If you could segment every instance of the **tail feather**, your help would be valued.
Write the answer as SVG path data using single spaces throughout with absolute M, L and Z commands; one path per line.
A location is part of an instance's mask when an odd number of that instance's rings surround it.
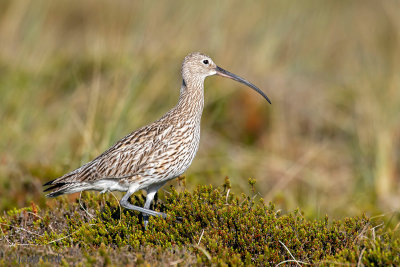
M 87 190 L 92 188 L 91 182 L 87 182 L 82 178 L 87 178 L 93 175 L 93 171 L 90 167 L 93 162 L 89 162 L 81 167 L 60 177 L 59 177 L 44 184 L 43 186 L 51 186 L 43 191 L 45 192 L 55 190 L 46 195 L 48 197 L 56 197 L 60 195 L 65 194 L 73 193 Z
M 56 197 L 61 195 L 65 193 L 72 187 L 74 187 L 73 183 L 61 183 L 51 184 L 52 181 L 45 184 L 46 185 L 53 185 L 43 191 L 44 192 L 50 191 L 54 190 L 54 191 L 47 194 L 46 197 Z
M 83 185 L 78 183 L 58 183 L 44 190 L 44 192 L 54 190 L 54 191 L 46 195 L 48 197 L 55 197 L 59 196 L 63 194 L 68 194 L 83 191 L 88 189 L 89 188 L 87 185 Z
M 65 190 L 61 190 L 63 189 L 59 190 L 58 190 L 50 193 L 46 195 L 46 197 L 53 198 L 64 194 L 65 192 Z
M 54 186 L 52 186 L 48 188 L 43 191 L 44 192 L 50 191 L 54 189 L 57 189 L 67 184 L 65 183 L 58 183 L 53 185 L 54 184 L 48 183 L 47 183 L 43 186 L 52 185 Z
M 47 182 L 43 184 L 44 188 L 46 186 L 51 186 L 47 188 L 42 192 L 45 192 L 53 190 L 55 190 L 45 196 L 49 197 L 55 197 L 61 195 L 65 193 L 70 193 L 72 189 L 76 188 L 76 183 L 74 180 L 77 170 L 75 170 L 60 177 Z
M 43 184 L 43 186 L 46 186 L 54 184 L 53 183 L 56 179 L 52 180 L 47 182 L 48 183 Z M 47 190 L 43 190 L 46 191 L 50 189 L 45 189 Z

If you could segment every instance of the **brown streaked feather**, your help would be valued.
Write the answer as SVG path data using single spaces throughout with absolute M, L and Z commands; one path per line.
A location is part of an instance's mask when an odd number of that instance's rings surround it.
M 128 191 L 127 195 L 135 190 L 157 188 L 168 180 L 181 175 L 190 165 L 198 149 L 200 137 L 200 122 L 204 105 L 204 81 L 205 77 L 216 74 L 236 80 L 249 86 L 266 97 L 258 88 L 238 76 L 220 68 L 206 55 L 199 53 L 193 53 L 185 57 L 182 67 L 182 76 L 183 80 L 177 105 L 158 120 L 133 132 L 122 139 L 92 161 L 73 171 L 45 184 L 52 186 L 46 190 L 56 190 L 48 195 L 54 196 L 64 193 L 69 193 L 87 190 L 100 190 L 104 192 L 111 190 Z
M 46 185 L 53 185 L 80 182 L 91 182 L 102 179 L 125 179 L 139 175 L 146 177 L 146 173 L 156 165 L 168 149 L 172 149 L 166 141 L 170 138 L 175 126 L 166 122 L 172 117 L 167 113 L 164 117 L 150 125 L 141 128 L 125 137 L 92 161 L 75 170 L 45 184 Z M 166 170 L 162 167 L 156 169 L 159 171 Z M 182 134 L 180 133 L 176 138 L 181 138 Z M 177 154 L 173 150 L 170 154 Z

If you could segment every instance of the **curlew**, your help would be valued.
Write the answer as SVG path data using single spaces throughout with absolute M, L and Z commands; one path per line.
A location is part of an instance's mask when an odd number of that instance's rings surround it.
M 232 79 L 248 86 L 260 94 L 270 103 L 268 97 L 256 86 L 242 78 L 217 66 L 209 56 L 196 52 L 185 57 L 182 66 L 182 84 L 180 90 L 180 96 L 177 105 L 158 120 L 131 133 L 122 139 L 96 158 L 77 169 L 51 181 L 47 182 L 44 186 L 51 186 L 43 191 L 53 191 L 46 195 L 51 197 L 88 190 L 94 190 L 103 192 L 116 191 L 127 192 L 120 201 L 122 207 L 143 213 L 145 225 L 147 225 L 149 215 L 167 217 L 165 213 L 150 210 L 150 205 L 159 188 L 163 186 L 166 182 L 183 174 L 192 162 L 199 147 L 200 135 L 200 122 L 204 105 L 204 81 L 207 76 L 218 75 Z M 135 206 L 129 203 L 130 196 L 139 190 L 147 190 L 147 195 L 144 207 Z

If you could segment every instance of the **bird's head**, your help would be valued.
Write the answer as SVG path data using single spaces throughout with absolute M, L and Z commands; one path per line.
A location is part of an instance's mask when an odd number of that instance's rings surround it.
M 188 54 L 185 58 L 182 65 L 182 76 L 184 80 L 185 84 L 202 83 L 207 76 L 216 75 L 229 78 L 244 84 L 256 91 L 260 94 L 270 103 L 272 102 L 269 99 L 261 90 L 251 83 L 244 79 L 217 66 L 210 57 L 198 52 Z
M 187 55 L 185 58 L 182 65 L 182 74 L 185 79 L 191 79 L 200 78 L 204 79 L 205 77 L 210 76 L 216 74 L 216 65 L 209 56 L 197 52 Z

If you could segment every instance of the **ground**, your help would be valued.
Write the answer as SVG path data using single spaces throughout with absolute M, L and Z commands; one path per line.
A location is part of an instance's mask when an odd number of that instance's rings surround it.
M 5 216 L 0 217 L 2 257 L 0 261 L 4 266 L 22 262 L 33 265 L 39 261 L 50 264 L 54 263 L 74 265 L 78 264 L 113 265 L 178 265 L 183 266 L 196 265 L 260 265 L 331 265 L 344 264 L 373 266 L 400 265 L 400 247 L 398 225 L 394 228 L 387 218 L 348 217 L 341 220 L 331 220 L 326 216 L 320 219 L 308 219 L 298 210 L 288 213 L 281 213 L 272 203 L 266 204 L 258 194 L 237 196 L 231 191 L 229 178 L 222 187 L 215 188 L 211 186 L 199 186 L 192 193 L 183 188 L 178 190 L 172 187 L 165 191 L 165 200 L 157 202 L 154 208 L 170 214 L 167 219 L 151 217 L 147 229 L 144 228 L 141 215 L 121 208 L 113 195 L 97 195 L 87 192 L 71 203 L 67 198 L 61 198 L 42 210 L 33 203 L 27 208 L 9 211 Z M 143 205 L 144 199 L 141 195 L 132 199 L 135 204 Z

